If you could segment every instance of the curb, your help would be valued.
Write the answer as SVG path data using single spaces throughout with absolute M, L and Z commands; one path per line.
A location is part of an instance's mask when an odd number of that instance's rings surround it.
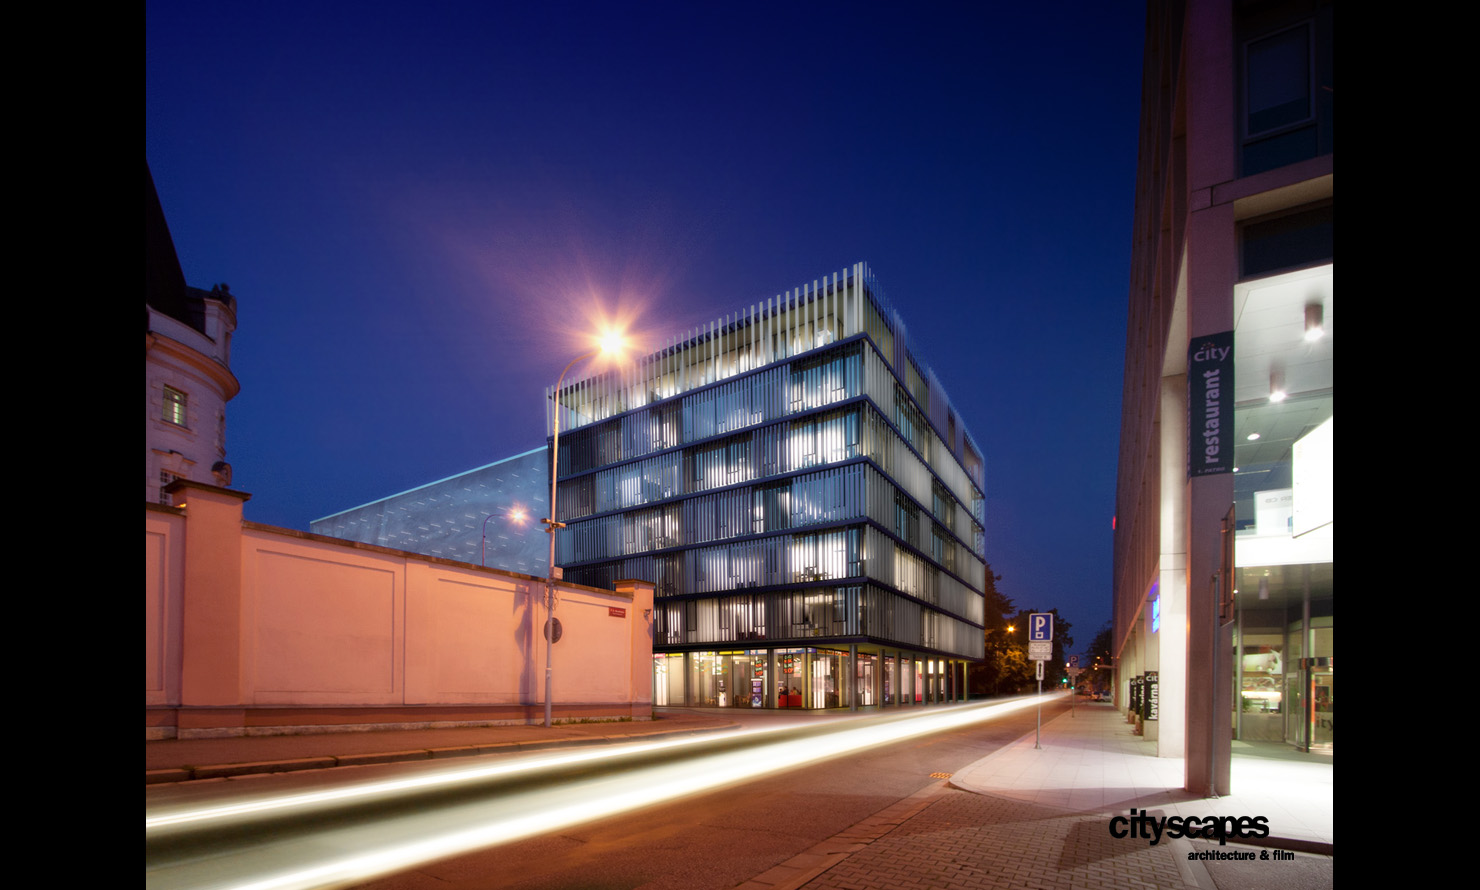
M 734 729 L 737 724 L 724 726 L 592 737 L 414 749 L 391 752 L 333 755 L 254 762 L 243 762 L 146 770 L 146 786 L 151 785 L 228 778 L 240 776 L 336 768 L 350 766 L 434 760 L 491 754 L 501 754 L 627 742 L 644 738 L 666 738 L 700 734 Z

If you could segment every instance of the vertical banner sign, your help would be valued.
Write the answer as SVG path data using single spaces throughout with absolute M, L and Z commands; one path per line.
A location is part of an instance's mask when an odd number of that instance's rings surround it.
M 1145 719 L 1149 721 L 1159 721 L 1159 686 L 1158 671 L 1147 671 L 1143 685 L 1144 711 Z
M 1233 388 L 1234 380 L 1233 331 L 1195 337 L 1189 345 L 1187 378 L 1188 382 L 1188 477 L 1232 473 L 1234 452 Z

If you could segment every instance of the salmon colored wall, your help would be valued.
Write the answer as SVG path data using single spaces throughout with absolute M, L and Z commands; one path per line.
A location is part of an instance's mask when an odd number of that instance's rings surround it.
M 176 507 L 146 506 L 146 733 L 151 737 L 234 734 L 267 723 L 313 726 L 366 724 L 516 722 L 543 718 L 545 580 L 242 521 L 240 492 L 181 480 L 170 485 Z M 564 631 L 553 652 L 555 716 L 651 716 L 652 584 L 623 581 L 616 592 L 559 583 L 556 612 Z

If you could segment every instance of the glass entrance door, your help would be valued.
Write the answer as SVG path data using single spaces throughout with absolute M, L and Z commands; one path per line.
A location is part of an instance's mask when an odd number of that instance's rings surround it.
M 1330 749 L 1334 746 L 1334 675 L 1333 658 L 1309 658 L 1305 671 L 1308 678 L 1309 726 L 1307 730 L 1310 746 L 1315 748 Z

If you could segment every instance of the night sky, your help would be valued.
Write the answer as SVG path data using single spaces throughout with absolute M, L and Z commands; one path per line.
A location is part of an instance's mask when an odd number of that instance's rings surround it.
M 904 319 L 917 356 L 934 369 L 987 459 L 987 558 L 1018 607 L 1060 608 L 1082 650 L 1111 612 L 1111 544 L 1145 8 L 1131 3 L 801 4 L 776 6 L 660 3 L 222 4 L 146 3 L 146 152 L 188 284 L 228 283 L 240 306 L 231 364 L 243 390 L 228 406 L 227 453 L 250 520 L 306 531 L 311 520 L 540 446 L 546 436 L 543 392 L 603 320 L 624 320 L 642 347 L 864 260 Z

